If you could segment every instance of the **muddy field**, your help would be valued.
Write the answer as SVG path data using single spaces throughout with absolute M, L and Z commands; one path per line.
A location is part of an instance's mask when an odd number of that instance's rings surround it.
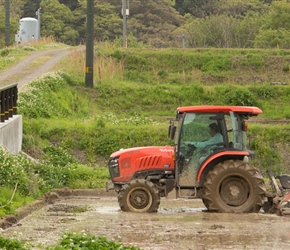
M 141 214 L 121 212 L 115 196 L 105 196 L 101 194 L 96 196 L 70 196 L 62 197 L 53 204 L 49 204 L 33 212 L 22 219 L 15 225 L 6 229 L 2 230 L 1 234 L 6 237 L 15 238 L 32 243 L 36 249 L 44 249 L 48 246 L 53 246 L 65 231 L 82 232 L 88 234 L 105 237 L 110 240 L 120 241 L 125 245 L 131 245 L 146 249 L 158 250 L 183 249 L 256 249 L 266 250 L 271 249 L 290 249 L 290 217 L 281 217 L 270 214 L 223 214 L 206 212 L 201 200 L 163 199 L 157 214 Z

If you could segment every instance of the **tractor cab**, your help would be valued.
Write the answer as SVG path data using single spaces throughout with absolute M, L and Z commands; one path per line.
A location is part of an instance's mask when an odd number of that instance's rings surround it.
M 190 195 L 202 196 L 198 194 L 199 187 L 202 187 L 206 174 L 215 166 L 220 162 L 232 159 L 246 161 L 249 156 L 251 156 L 251 152 L 247 148 L 247 141 L 246 137 L 247 127 L 247 120 L 250 116 L 259 114 L 263 111 L 255 107 L 203 106 L 195 106 L 193 107 L 186 107 L 178 108 L 176 118 L 178 124 L 177 128 L 172 122 L 169 128 L 169 136 L 176 139 L 174 148 L 175 156 L 175 173 L 178 190 L 178 196 L 181 197 Z M 187 192 L 193 188 L 196 192 Z

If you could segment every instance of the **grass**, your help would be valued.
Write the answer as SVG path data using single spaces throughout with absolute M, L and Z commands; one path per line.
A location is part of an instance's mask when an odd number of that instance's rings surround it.
M 108 240 L 104 237 L 97 237 L 92 235 L 88 235 L 83 232 L 79 233 L 73 232 L 66 232 L 59 241 L 54 247 L 46 248 L 48 250 L 61 250 L 66 249 L 93 250 L 97 249 L 104 250 L 140 250 L 140 248 L 132 246 L 123 246 L 120 242 L 116 243 L 112 241 Z M 30 244 L 20 241 L 16 239 L 9 239 L 5 238 L 0 235 L 0 243 L 1 249 L 14 250 L 14 249 L 21 250 L 26 250 L 33 249 L 35 247 Z
M 90 250 L 99 249 L 108 250 L 106 249 L 115 250 L 140 250 L 140 248 L 132 246 L 125 246 L 120 243 L 116 243 L 107 239 L 103 237 L 97 237 L 92 235 L 88 235 L 85 233 L 79 233 L 71 232 L 63 235 L 62 238 L 56 247 L 51 248 L 50 250 L 72 249 L 85 249 Z
M 24 205 L 26 205 L 30 203 L 34 200 L 32 196 L 30 196 L 22 195 L 21 192 L 17 191 L 17 185 L 16 188 L 16 192 L 14 195 L 13 189 L 6 186 L 5 186 L 1 188 L 0 193 L 0 217 L 4 216 L 7 214 L 13 214 L 15 213 L 15 209 Z

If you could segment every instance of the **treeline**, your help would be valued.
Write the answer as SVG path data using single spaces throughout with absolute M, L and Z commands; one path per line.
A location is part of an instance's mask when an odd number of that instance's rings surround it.
M 129 0 L 129 9 L 130 13 L 127 21 L 129 37 L 128 47 L 145 46 L 160 48 L 167 47 L 179 47 L 184 46 L 189 48 L 202 47 L 233 48 L 290 48 L 290 2 L 286 0 L 198 0 Z M 25 17 L 35 17 L 37 8 L 41 8 L 41 37 L 51 36 L 57 41 L 72 45 L 77 45 L 86 41 L 86 12 L 87 0 L 10 0 L 11 10 L 10 16 L 11 28 L 11 41 L 14 41 L 14 37 L 17 32 L 19 19 Z M 95 41 L 114 41 L 122 46 L 122 38 L 123 20 L 121 12 L 122 0 L 95 0 L 94 14 Z M 5 13 L 4 6 L 5 0 L 0 0 L 0 47 L 4 47 Z

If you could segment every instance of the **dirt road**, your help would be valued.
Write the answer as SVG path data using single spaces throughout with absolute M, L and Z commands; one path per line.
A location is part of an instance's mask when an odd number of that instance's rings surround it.
M 65 231 L 82 232 L 88 234 L 105 237 L 110 240 L 119 241 L 128 246 L 132 245 L 149 250 L 181 250 L 230 249 L 273 250 L 290 249 L 290 217 L 281 217 L 269 214 L 223 214 L 206 212 L 201 200 L 163 199 L 157 214 L 141 214 L 120 212 L 116 196 L 108 196 L 98 195 L 89 197 L 79 196 L 64 197 L 55 203 L 48 205 L 24 218 L 16 225 L 1 232 L 2 236 L 28 241 L 35 245 L 34 249 L 43 249 L 47 246 L 53 246 Z
M 71 53 L 75 48 L 65 47 L 66 48 L 52 49 L 54 50 L 36 51 L 32 52 L 24 59 L 10 68 L 0 72 L 0 86 L 5 86 L 10 84 L 17 83 L 18 85 L 18 89 L 21 90 L 24 85 L 30 82 L 48 72 L 54 69 L 61 59 L 65 57 Z

